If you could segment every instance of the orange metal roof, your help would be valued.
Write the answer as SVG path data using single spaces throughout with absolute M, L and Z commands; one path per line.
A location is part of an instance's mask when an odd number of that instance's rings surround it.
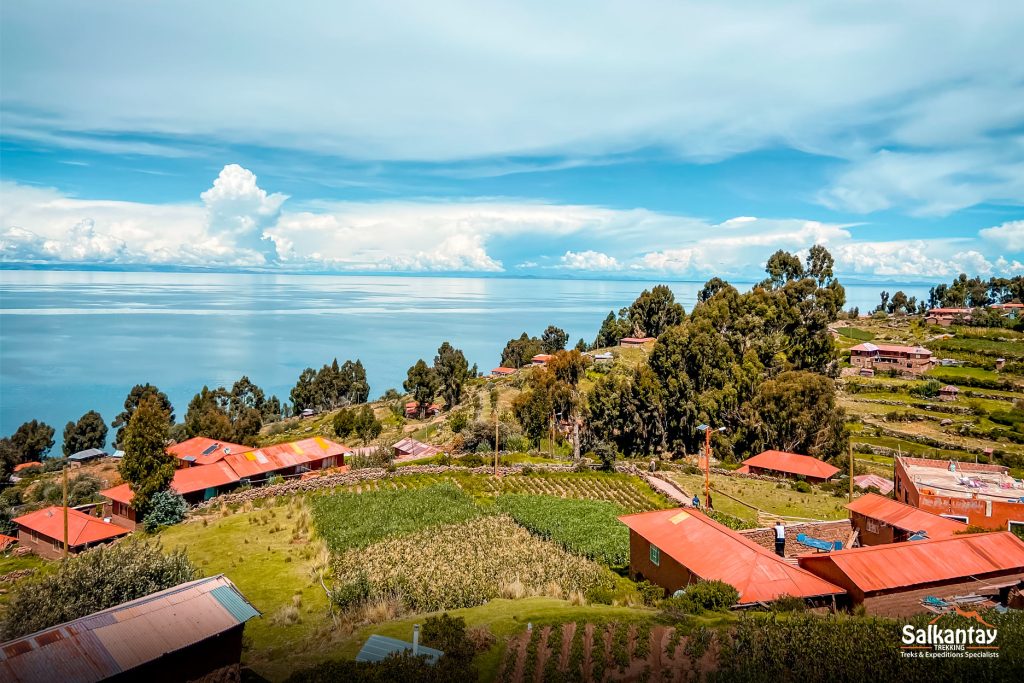
M 824 479 L 829 479 L 841 470 L 814 457 L 781 451 L 773 450 L 767 450 L 742 462 L 744 466 L 748 468 L 752 466 L 786 473 Z
M 849 510 L 883 522 L 891 526 L 910 532 L 925 531 L 930 539 L 945 538 L 967 530 L 967 525 L 958 521 L 933 514 L 877 494 L 869 493 L 844 506 Z
M 200 436 L 192 438 L 167 448 L 168 452 L 179 459 L 188 461 L 198 465 L 210 464 L 218 461 L 230 453 L 238 453 L 252 450 L 252 447 L 228 442 L 215 440 Z
M 623 523 L 702 579 L 723 581 L 735 587 L 740 592 L 739 605 L 771 601 L 781 596 L 812 597 L 844 593 L 842 589 L 804 570 L 790 564 L 761 546 L 709 518 L 697 510 L 677 508 L 618 517 Z
M 212 464 L 195 466 L 176 470 L 170 485 L 170 489 L 182 495 L 238 482 L 240 477 L 224 460 Z M 100 495 L 114 501 L 130 504 L 134 496 L 128 484 L 126 483 L 112 488 L 100 491 Z
M 74 509 L 68 509 L 68 544 L 73 547 L 114 538 L 128 533 L 128 530 Z M 11 521 L 21 527 L 52 539 L 64 539 L 63 507 L 51 506 L 16 518 Z
M 656 341 L 656 338 L 652 337 L 645 337 L 641 338 L 633 337 L 625 337 L 620 340 L 620 342 L 635 343 L 646 343 Z
M 878 489 L 883 496 L 891 492 L 894 488 L 894 484 L 893 480 L 885 478 L 875 474 L 863 474 L 854 477 L 854 482 L 857 487 L 862 489 L 866 489 L 872 486 Z
M 352 451 L 348 447 L 321 437 L 315 437 L 298 441 L 275 445 L 253 450 L 243 453 L 226 456 L 222 462 L 229 466 L 241 478 L 252 477 L 310 463 L 334 456 L 343 455 Z
M 0 646 L 0 680 L 21 683 L 34 683 L 38 681 L 74 681 L 78 683 L 92 683 L 113 678 L 134 680 L 139 677 L 138 667 L 238 627 L 259 613 L 226 577 L 219 575 L 187 583 L 10 641 Z
M 4 551 L 11 545 L 16 542 L 17 542 L 17 538 L 3 534 L 0 534 L 0 551 Z
M 492 374 L 514 374 L 516 371 L 516 369 L 502 366 L 492 369 Z
M 14 466 L 13 472 L 18 472 L 28 468 L 35 467 L 42 467 L 42 463 L 37 461 L 33 461 L 29 462 L 25 462 Z
M 864 592 L 904 587 L 1007 571 L 1024 571 L 1024 543 L 1010 531 L 961 535 L 940 539 L 871 546 L 818 554 L 805 555 L 798 558 L 800 565 L 812 571 L 822 563 L 832 563 Z

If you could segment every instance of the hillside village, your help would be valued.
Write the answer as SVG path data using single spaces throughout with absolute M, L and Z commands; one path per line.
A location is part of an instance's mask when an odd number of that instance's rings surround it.
M 98 664 L 83 680 L 102 680 L 130 673 L 194 680 L 373 680 L 374 670 L 418 680 L 728 680 L 743 669 L 770 677 L 814 666 L 756 659 L 775 637 L 800 643 L 826 623 L 833 629 L 831 657 L 882 673 L 901 669 L 897 628 L 974 612 L 999 629 L 1003 652 L 989 664 L 993 681 L 1020 664 L 1024 603 L 1024 344 L 1018 301 L 897 311 L 843 312 L 841 288 L 812 250 L 806 268 L 783 258 L 768 263 L 769 280 L 743 296 L 721 281 L 709 282 L 696 309 L 687 313 L 658 287 L 605 321 L 595 341 L 572 348 L 550 328 L 540 337 L 512 339 L 491 372 L 465 372 L 453 395 L 422 360 L 410 369 L 406 392 L 333 408 L 295 405 L 295 415 L 267 422 L 244 444 L 206 433 L 158 444 L 167 484 L 138 500 L 137 487 L 122 476 L 128 452 L 72 454 L 58 467 L 41 462 L 16 465 L 7 499 L 17 496 L 0 564 L 0 615 L 6 628 L 0 666 L 3 680 L 30 680 L 37 667 L 59 667 L 75 652 Z M 84 575 L 90 558 L 153 547 L 182 580 L 63 620 L 44 623 L 31 607 L 44 588 Z M 68 507 L 53 499 L 67 478 L 99 484 Z M 774 305 L 792 317 L 773 330 L 744 312 Z M 191 638 L 164 639 L 183 611 L 195 615 Z M 865 665 L 852 632 L 887 644 Z M 153 646 L 124 652 L 115 643 L 128 637 Z M 739 641 L 762 644 L 741 656 Z

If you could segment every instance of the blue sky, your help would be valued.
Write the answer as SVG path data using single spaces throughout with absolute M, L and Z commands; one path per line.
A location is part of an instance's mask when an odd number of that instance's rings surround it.
M 292 272 L 411 272 L 586 277 L 755 278 L 774 249 L 803 251 L 816 242 L 828 245 L 847 279 L 936 281 L 963 271 L 987 276 L 1024 273 L 1024 61 L 1018 58 L 1024 11 L 1021 3 L 657 3 L 481 3 L 439 1 L 431 3 L 289 3 L 287 11 L 243 2 L 3 3 L 0 39 L 0 256 L 7 266 L 48 264 L 279 269 Z

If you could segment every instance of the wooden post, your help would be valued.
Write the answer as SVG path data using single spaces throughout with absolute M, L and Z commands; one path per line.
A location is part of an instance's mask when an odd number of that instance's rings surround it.
M 65 457 L 63 469 L 63 554 L 63 558 L 67 558 L 69 553 L 68 530 L 68 484 L 67 473 L 68 459 Z
M 705 453 L 705 501 L 706 509 L 710 509 L 711 505 L 710 490 L 710 471 L 711 449 L 711 428 L 709 427 L 705 432 L 706 436 Z
M 495 422 L 495 442 L 494 465 L 494 476 L 498 477 L 499 450 L 499 425 L 497 411 L 496 407 L 494 412 Z
M 852 442 L 848 443 L 849 461 L 849 502 L 853 502 L 854 486 L 854 460 L 853 455 Z

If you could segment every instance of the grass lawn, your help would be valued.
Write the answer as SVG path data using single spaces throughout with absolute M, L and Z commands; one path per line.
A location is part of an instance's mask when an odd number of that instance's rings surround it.
M 938 366 L 926 372 L 925 376 L 967 377 L 988 380 L 998 380 L 1005 379 L 1005 375 L 1001 376 L 1000 374 L 993 371 L 982 368 L 969 366 Z
M 711 475 L 712 490 L 737 498 L 764 511 L 784 516 L 829 520 L 847 518 L 847 511 L 843 508 L 847 500 L 816 489 L 810 493 L 800 493 L 787 486 L 780 488 L 773 482 L 719 475 Z M 715 510 L 755 523 L 757 518 L 757 511 L 723 495 L 713 496 Z M 670 473 L 669 477 L 690 494 L 703 491 L 703 475 L 697 474 Z
M 841 335 L 859 341 L 869 341 L 875 339 L 875 334 L 869 331 L 854 327 L 839 327 L 835 330 Z
M 917 457 L 947 460 L 951 459 L 958 460 L 973 460 L 974 454 L 956 449 L 939 449 L 912 441 L 900 439 L 888 436 L 871 436 L 859 434 L 853 434 L 850 439 L 855 445 L 864 444 L 880 446 L 901 452 L 906 455 Z
M 57 566 L 55 562 L 44 559 L 36 555 L 29 554 L 20 556 L 6 555 L 0 555 L 0 575 L 24 569 L 33 569 L 40 570 L 48 567 Z M 13 584 L 3 582 L 0 587 L 0 618 L 8 601 L 10 588 Z
M 308 515 L 301 498 L 290 504 L 282 500 L 280 505 L 220 516 L 216 514 L 207 517 L 207 526 L 200 519 L 166 529 L 159 536 L 165 548 L 183 547 L 204 576 L 223 573 L 234 582 L 242 593 L 264 615 L 247 623 L 245 633 L 247 646 L 242 661 L 261 672 L 307 641 L 314 632 L 328 620 L 328 601 L 321 585 L 314 577 L 314 565 L 326 561 L 326 551 L 320 542 L 308 537 Z M 286 623 L 280 619 L 281 612 L 300 600 L 298 622 Z

